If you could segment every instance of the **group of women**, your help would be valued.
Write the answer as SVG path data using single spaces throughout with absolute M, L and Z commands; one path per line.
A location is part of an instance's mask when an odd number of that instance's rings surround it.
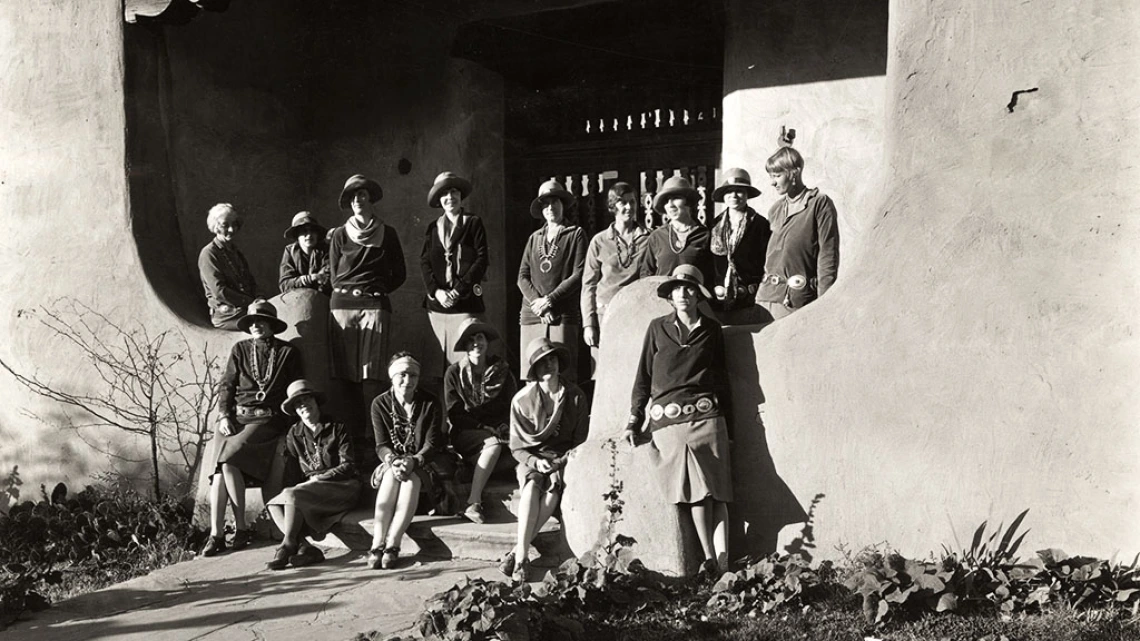
M 616 292 L 642 276 L 669 276 L 657 291 L 675 311 L 650 323 L 634 385 L 627 438 L 634 447 L 650 442 L 649 459 L 668 501 L 689 506 L 709 571 L 725 566 L 727 550 L 727 504 L 732 498 L 726 414 L 728 410 L 721 322 L 739 309 L 760 307 L 777 319 L 808 303 L 834 283 L 839 254 L 834 207 L 826 196 L 802 185 L 803 158 L 792 148 L 783 147 L 768 160 L 767 171 L 780 198 L 764 219 L 746 203 L 760 193 L 744 169 L 728 169 L 712 197 L 727 206 L 709 229 L 693 220 L 699 194 L 683 176 L 667 179 L 652 203 L 666 222 L 650 233 L 638 222 L 634 188 L 623 182 L 612 185 L 606 197 L 615 222 L 587 243 L 583 230 L 566 217 L 576 198 L 554 179 L 542 184 L 529 212 L 544 224 L 528 238 L 519 269 L 522 390 L 507 363 L 489 348 L 500 334 L 483 320 L 482 283 L 489 261 L 483 221 L 463 208 L 472 183 L 448 171 L 438 176 L 428 193 L 428 205 L 443 211 L 425 230 L 421 255 L 426 309 L 440 349 L 421 362 L 406 350 L 389 356 L 390 294 L 406 281 L 403 249 L 396 231 L 382 220 L 376 204 L 384 196 L 379 184 L 358 174 L 348 179 L 340 196 L 340 208 L 352 210 L 347 221 L 329 232 L 307 211 L 293 217 L 280 267 L 280 289 L 311 288 L 330 295 L 329 339 L 333 376 L 350 384 L 369 403 L 377 464 L 369 475 L 345 425 L 323 413 L 324 395 L 303 377 L 295 349 L 274 336 L 287 328 L 270 303 L 261 299 L 245 259 L 232 242 L 242 223 L 232 205 L 211 208 L 207 222 L 216 237 L 202 250 L 199 263 L 213 324 L 251 334 L 233 347 L 219 394 L 217 442 L 211 461 L 211 536 L 202 553 L 207 556 L 250 543 L 244 520 L 244 488 L 267 479 L 279 435 L 287 431 L 287 447 L 307 479 L 270 500 L 269 513 L 286 537 L 267 566 L 276 569 L 319 562 L 324 556 L 305 537 L 321 537 L 358 499 L 365 479 L 376 489 L 374 539 L 367 563 L 374 569 L 394 567 L 421 494 L 447 475 L 441 458 L 449 447 L 473 465 L 473 476 L 464 516 L 477 523 L 485 522 L 481 495 L 506 446 L 514 457 L 521 494 L 516 547 L 500 563 L 504 574 L 526 578 L 531 540 L 558 508 L 568 453 L 587 438 L 588 402 L 576 383 L 578 339 L 596 351 L 602 340 L 601 322 Z M 418 383 L 443 371 L 442 402 Z M 228 546 L 223 534 L 226 505 L 232 505 L 237 532 Z M 707 318 L 697 306 L 706 299 L 719 319 Z

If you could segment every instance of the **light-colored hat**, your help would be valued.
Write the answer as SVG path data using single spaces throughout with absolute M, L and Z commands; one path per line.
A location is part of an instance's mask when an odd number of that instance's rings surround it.
M 725 171 L 721 183 L 713 192 L 713 201 L 723 203 L 723 198 L 726 192 L 733 190 L 741 190 L 746 192 L 748 199 L 754 198 L 762 194 L 759 189 L 752 185 L 749 172 L 741 168 L 730 168 Z
M 374 203 L 382 199 L 383 195 L 382 187 L 375 181 L 367 178 L 359 174 L 350 177 L 346 182 L 342 190 L 339 200 L 339 206 L 342 210 L 350 208 L 350 200 L 353 194 L 360 189 L 364 189 L 368 191 L 370 198 L 370 202 Z
M 466 199 L 472 191 L 472 186 L 471 182 L 451 172 L 443 172 L 437 176 L 428 194 L 427 200 L 429 207 L 436 208 L 442 207 L 439 200 L 443 192 L 453 188 L 459 190 L 462 199 Z
M 576 200 L 575 196 L 565 189 L 561 183 L 556 180 L 552 179 L 545 182 L 540 185 L 537 196 L 532 202 L 530 206 L 530 212 L 532 216 L 538 219 L 543 219 L 543 206 L 542 199 L 549 197 L 555 197 L 562 201 L 564 208 L 569 208 Z
M 278 318 L 276 308 L 268 301 L 264 299 L 256 299 L 248 306 L 246 315 L 239 319 L 237 325 L 239 330 L 248 332 L 250 324 L 255 320 L 265 320 L 269 323 L 274 334 L 279 334 L 289 328 L 288 324 L 284 321 Z
M 469 318 L 462 323 L 459 329 L 458 337 L 455 342 L 453 350 L 457 352 L 466 351 L 467 342 L 477 333 L 483 333 L 489 341 L 501 338 L 494 327 L 476 318 Z
M 294 215 L 292 219 L 291 225 L 284 233 L 285 239 L 294 239 L 299 235 L 302 228 L 308 226 L 314 228 L 320 238 L 327 235 L 328 230 L 318 222 L 315 216 L 311 213 L 307 211 L 301 211 Z
M 695 206 L 699 198 L 699 193 L 691 185 L 688 179 L 681 176 L 672 176 L 666 180 L 654 199 L 653 206 L 654 210 L 659 213 L 664 213 L 664 205 L 667 200 L 677 196 L 683 196 L 688 202 L 691 207 Z
M 570 356 L 569 351 L 566 346 L 561 343 L 553 342 L 545 337 L 538 337 L 531 341 L 527 348 L 527 358 L 528 366 L 525 378 L 532 381 L 537 380 L 534 376 L 535 364 L 550 354 L 556 354 L 558 358 L 561 372 L 565 372 L 568 368 Z
M 680 284 L 685 284 L 694 286 L 705 299 L 710 299 L 711 295 L 703 282 L 703 276 L 700 270 L 692 264 L 684 264 L 676 267 L 668 280 L 660 284 L 657 289 L 657 294 L 660 298 L 669 299 L 672 291 Z
M 324 394 L 318 390 L 307 379 L 299 379 L 290 383 L 287 389 L 287 398 L 282 402 L 281 407 L 282 411 L 288 415 L 295 415 L 294 407 L 301 396 L 309 395 L 313 397 L 318 404 L 323 404 L 325 399 Z

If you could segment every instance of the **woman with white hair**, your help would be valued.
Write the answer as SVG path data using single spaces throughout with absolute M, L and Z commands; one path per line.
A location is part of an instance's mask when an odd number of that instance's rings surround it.
M 220 203 L 210 208 L 207 219 L 207 225 L 215 238 L 201 250 L 198 261 L 199 270 L 210 312 L 211 323 L 217 328 L 239 331 L 238 322 L 244 315 L 247 307 L 258 297 L 256 283 L 243 254 L 234 243 L 234 237 L 242 226 L 242 220 L 232 204 Z

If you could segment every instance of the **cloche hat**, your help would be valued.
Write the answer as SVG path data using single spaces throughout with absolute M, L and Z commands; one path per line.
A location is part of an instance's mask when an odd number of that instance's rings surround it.
M 534 366 L 542 359 L 551 354 L 556 354 L 559 360 L 560 372 L 565 372 L 568 367 L 570 355 L 568 349 L 561 343 L 553 342 L 545 337 L 538 337 L 531 341 L 527 348 L 527 359 L 528 365 L 525 378 L 529 380 L 537 380 L 534 376 Z
M 453 188 L 459 190 L 462 199 L 466 199 L 472 191 L 472 185 L 470 181 L 459 176 L 451 172 L 443 172 L 436 177 L 434 182 L 428 193 L 427 200 L 429 207 L 436 208 L 440 208 L 441 206 L 439 199 L 443 192 Z
M 248 306 L 246 315 L 239 319 L 237 325 L 240 331 L 248 332 L 250 324 L 255 320 L 265 320 L 269 323 L 274 334 L 279 334 L 288 328 L 288 324 L 284 321 L 278 318 L 276 308 L 268 301 L 264 299 L 256 299 Z
M 746 192 L 748 199 L 754 198 L 760 195 L 761 191 L 752 185 L 749 172 L 741 168 L 730 168 L 725 171 L 721 183 L 713 192 L 713 201 L 723 203 L 724 194 L 731 190 L 742 190 Z
M 288 415 L 295 415 L 294 408 L 300 397 L 307 395 L 313 396 L 318 404 L 323 404 L 325 398 L 324 394 L 314 387 L 311 382 L 306 379 L 297 379 L 289 384 L 287 388 L 287 398 L 282 402 L 281 407 L 282 411 Z
M 699 193 L 691 185 L 688 179 L 681 176 L 672 176 L 666 180 L 654 199 L 653 204 L 654 210 L 659 213 L 664 213 L 664 205 L 667 200 L 677 196 L 684 196 L 691 206 L 695 206 L 699 198 Z
M 292 219 L 291 225 L 284 233 L 285 239 L 294 239 L 299 235 L 302 228 L 308 226 L 314 228 L 317 232 L 319 237 L 325 237 L 328 230 L 318 222 L 316 218 L 311 212 L 305 211 L 301 211 L 294 215 Z
M 532 216 L 539 219 L 543 218 L 542 210 L 543 206 L 542 199 L 548 197 L 556 197 L 563 202 L 563 208 L 568 208 L 576 201 L 575 196 L 565 189 L 559 181 L 552 179 L 546 181 L 540 185 L 537 196 L 532 202 L 530 206 L 530 212 Z
M 661 298 L 668 299 L 676 285 L 683 284 L 691 285 L 697 288 L 701 296 L 708 300 L 712 297 L 703 282 L 703 276 L 699 269 L 693 265 L 689 264 L 684 264 L 676 267 L 668 280 L 660 284 L 657 289 L 657 295 Z
M 457 352 L 465 351 L 467 342 L 477 333 L 483 333 L 489 342 L 501 338 L 494 327 L 476 318 L 469 318 L 460 325 L 458 337 L 455 342 L 453 350 Z
M 346 182 L 342 190 L 339 200 L 340 209 L 344 210 L 350 208 L 350 200 L 353 194 L 360 189 L 364 189 L 368 191 L 370 198 L 370 202 L 374 203 L 382 199 L 383 195 L 382 187 L 375 181 L 367 178 L 359 174 L 350 177 Z

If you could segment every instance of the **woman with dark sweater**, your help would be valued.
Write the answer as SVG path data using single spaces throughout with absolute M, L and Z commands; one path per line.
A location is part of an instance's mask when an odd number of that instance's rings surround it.
M 544 337 L 567 346 L 568 361 L 561 375 L 572 381 L 577 380 L 577 348 L 581 330 L 580 295 L 587 243 L 583 229 L 566 221 L 565 210 L 575 202 L 575 197 L 554 179 L 542 184 L 530 208 L 531 216 L 545 221 L 544 225 L 530 236 L 524 249 L 517 281 L 523 300 L 520 316 L 520 346 L 528 346 L 535 338 Z M 529 365 L 523 360 L 520 364 L 520 371 L 525 371 Z
M 767 220 L 748 205 L 748 200 L 760 195 L 761 191 L 752 185 L 749 173 L 743 169 L 732 168 L 725 170 L 721 185 L 713 191 L 713 201 L 725 203 L 726 207 L 711 228 L 711 246 L 715 275 L 714 294 L 717 307 L 725 313 L 753 307 L 755 295 L 764 274 L 765 254 L 772 231 Z M 741 318 L 743 314 L 735 314 L 733 318 Z
M 275 307 L 266 300 L 255 300 L 237 324 L 238 328 L 251 334 L 252 338 L 240 341 L 234 345 L 218 388 L 216 439 L 211 458 L 203 463 L 210 471 L 210 538 L 202 551 L 203 556 L 213 556 L 225 550 L 224 526 L 226 506 L 232 504 L 236 531 L 232 544 L 233 549 L 245 547 L 252 538 L 245 522 L 245 492 L 247 485 L 259 484 L 267 480 L 277 449 L 278 439 L 289 426 L 279 407 L 285 399 L 287 384 L 301 376 L 299 356 L 291 345 L 274 337 L 289 326 L 278 318 Z
M 443 209 L 442 215 L 427 226 L 421 253 L 421 270 L 426 293 L 425 305 L 439 348 L 430 352 L 425 359 L 424 367 L 425 375 L 435 378 L 441 376 L 449 364 L 458 359 L 453 347 L 459 328 L 465 321 L 482 315 L 485 310 L 481 285 L 489 260 L 487 236 L 482 219 L 467 212 L 463 203 L 472 191 L 471 182 L 448 171 L 437 176 L 428 194 L 428 207 Z
M 369 384 L 373 389 L 362 389 L 363 398 L 373 398 L 385 381 L 391 309 L 389 295 L 404 283 L 406 274 L 403 250 L 396 230 L 382 221 L 375 210 L 375 203 L 383 197 L 380 184 L 361 175 L 354 175 L 347 180 L 340 197 L 340 209 L 352 208 L 353 214 L 344 225 L 334 229 L 329 238 L 329 259 L 332 289 L 330 304 L 332 318 L 330 340 L 333 376 L 357 384 Z
M 650 435 L 649 456 L 666 499 L 673 503 L 688 506 L 705 558 L 701 571 L 715 572 L 727 563 L 728 516 L 726 503 L 733 500 L 729 451 L 729 436 L 726 419 L 728 398 L 725 371 L 724 342 L 720 325 L 702 314 L 697 308 L 700 298 L 710 297 L 699 271 L 690 264 L 676 267 L 671 278 L 658 287 L 657 293 L 675 308 L 675 313 L 654 319 L 647 329 L 633 390 L 626 438 L 636 446 Z M 650 401 L 649 421 L 644 430 L 646 406 Z
M 219 329 L 238 330 L 238 323 L 245 313 L 246 309 L 257 297 L 257 286 L 244 256 L 234 241 L 242 226 L 242 220 L 232 204 L 220 203 L 210 209 L 207 218 L 207 226 L 215 238 L 201 250 L 198 261 L 200 276 L 209 308 L 211 324 Z
M 367 564 L 373 569 L 391 569 L 397 564 L 402 538 L 416 511 L 421 488 L 431 488 L 432 477 L 427 468 L 442 447 L 444 414 L 436 397 L 419 388 L 420 364 L 407 352 L 398 352 L 391 359 L 387 372 L 393 387 L 374 399 L 371 408 L 371 416 L 375 437 L 377 455 L 380 461 L 371 478 L 372 487 L 378 490 L 375 505 L 373 540 Z
M 476 319 L 470 319 L 460 327 L 454 350 L 466 353 L 460 360 L 449 367 L 444 378 L 444 402 L 450 424 L 449 439 L 455 451 L 473 465 L 474 469 L 467 507 L 462 515 L 475 523 L 485 523 L 485 517 L 482 502 L 482 493 L 499 460 L 504 444 L 508 442 L 510 402 L 517 389 L 517 385 L 507 363 L 497 356 L 488 353 L 490 342 L 500 337 L 493 327 Z
M 700 196 L 685 177 L 674 176 L 665 181 L 653 202 L 654 210 L 663 215 L 667 222 L 650 233 L 645 251 L 641 257 L 640 277 L 657 276 L 669 276 L 679 265 L 694 265 L 701 273 L 703 283 L 707 285 L 713 280 L 713 265 L 709 231 L 693 219 L 693 211 Z
M 328 295 L 331 291 L 328 257 L 328 248 L 326 240 L 327 231 L 310 212 L 302 211 L 293 217 L 291 225 L 284 234 L 285 238 L 292 241 L 284 250 L 279 269 L 279 288 L 282 294 L 297 289 L 312 289 Z

